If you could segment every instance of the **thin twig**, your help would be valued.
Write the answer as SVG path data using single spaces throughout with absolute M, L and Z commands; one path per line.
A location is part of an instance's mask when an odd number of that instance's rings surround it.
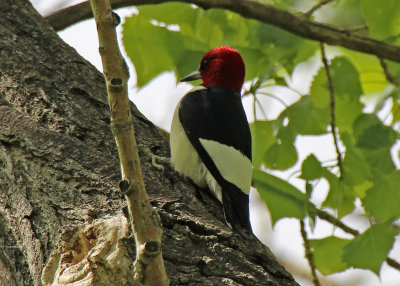
M 301 97 L 304 95 L 304 94 L 299 91 L 288 85 L 285 86 L 276 84 L 267 84 L 269 83 L 261 85 L 261 88 L 270 87 L 276 87 L 285 88 L 291 91 L 292 91 Z
M 398 62 L 400 62 L 400 47 L 359 34 L 351 34 L 348 30 L 339 28 L 309 20 L 302 15 L 296 15 L 289 12 L 261 2 L 262 1 L 244 0 L 239 1 L 235 0 L 111 0 L 113 9 L 136 5 L 153 4 L 158 4 L 176 1 L 194 4 L 204 8 L 220 8 L 229 10 L 237 13 L 245 18 L 254 19 L 274 26 L 280 28 L 304 38 L 326 43 L 330 45 L 338 45 L 353 50 L 373 55 Z M 55 30 L 59 31 L 80 21 L 88 19 L 92 17 L 88 1 L 80 4 L 61 10 L 45 18 Z
M 388 67 L 384 59 L 380 57 L 379 58 L 380 64 L 384 72 L 386 78 L 388 82 L 392 83 L 392 84 L 397 86 L 399 85 L 399 81 L 395 78 L 393 76 L 390 72 Z
M 267 119 L 267 117 L 264 109 L 261 103 L 257 97 L 255 97 L 256 102 L 261 112 L 264 119 Z
M 310 247 L 308 238 L 307 237 L 307 233 L 305 229 L 305 224 L 303 220 L 300 220 L 300 224 L 301 234 L 303 239 L 305 251 L 305 255 L 308 261 L 313 279 L 313 284 L 316 286 L 321 286 L 320 282 L 317 276 L 316 268 L 312 251 Z
M 256 108 L 256 99 L 257 101 L 256 93 L 254 92 L 252 92 L 253 98 L 253 111 L 254 121 L 258 120 L 257 119 Z
M 323 0 L 317 4 L 311 8 L 311 9 L 304 13 L 304 16 L 308 17 L 312 14 L 318 9 L 327 4 L 335 0 Z
M 400 263 L 391 258 L 387 258 L 386 261 L 388 265 L 396 269 L 400 270 Z
M 343 230 L 343 231 L 352 235 L 355 236 L 359 235 L 359 232 L 356 230 L 346 225 L 340 220 L 326 212 L 322 210 L 318 209 L 316 209 L 316 213 L 319 218 L 331 223 L 333 225 Z
M 299 174 L 303 171 L 299 170 L 295 170 L 290 174 L 289 175 L 286 180 L 289 182 L 293 176 L 297 175 L 295 174 Z
M 282 99 L 275 95 L 271 93 L 263 91 L 258 91 L 258 94 L 264 95 L 272 98 L 278 101 L 279 102 L 286 108 L 288 107 L 288 103 L 287 105 Z
M 367 24 L 363 24 L 365 25 L 361 25 L 352 27 L 343 28 L 346 29 L 348 30 L 346 31 L 355 32 L 361 31 L 363 30 L 367 30 L 369 28 Z
M 330 120 L 331 132 L 333 137 L 337 155 L 337 164 L 339 168 L 340 176 L 341 180 L 343 178 L 342 155 L 339 148 L 339 141 L 337 132 L 336 128 L 335 109 L 335 104 L 334 89 L 331 75 L 328 61 L 326 55 L 324 45 L 323 43 L 320 43 L 320 45 L 322 60 L 326 72 L 329 90 L 330 96 L 330 110 L 331 122 Z

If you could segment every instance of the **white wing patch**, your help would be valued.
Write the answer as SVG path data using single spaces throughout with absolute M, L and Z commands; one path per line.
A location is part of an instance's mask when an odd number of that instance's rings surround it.
M 252 164 L 250 160 L 238 150 L 230 146 L 211 140 L 204 139 L 200 138 L 200 142 L 213 161 L 219 171 L 224 179 L 232 183 L 241 189 L 244 193 L 248 194 L 250 188 L 252 176 Z

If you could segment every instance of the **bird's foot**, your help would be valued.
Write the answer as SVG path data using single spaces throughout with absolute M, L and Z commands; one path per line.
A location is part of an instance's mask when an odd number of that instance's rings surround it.
M 160 156 L 153 154 L 151 150 L 147 147 L 141 144 L 138 144 L 139 149 L 145 153 L 146 155 L 150 157 L 152 162 L 152 166 L 161 171 L 162 173 L 164 170 L 164 166 L 158 163 L 166 164 L 170 164 L 170 158 Z

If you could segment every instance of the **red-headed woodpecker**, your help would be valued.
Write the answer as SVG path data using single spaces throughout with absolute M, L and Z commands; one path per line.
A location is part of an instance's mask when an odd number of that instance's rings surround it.
M 180 81 L 190 81 L 202 78 L 202 84 L 194 88 L 185 95 L 178 104 L 173 117 L 170 136 L 171 160 L 173 167 L 181 174 L 192 179 L 199 187 L 209 187 L 213 192 L 215 196 L 223 205 L 225 217 L 229 225 L 238 230 L 245 229 L 251 232 L 249 217 L 249 192 L 252 174 L 251 149 L 251 134 L 245 113 L 242 105 L 240 92 L 244 82 L 245 72 L 245 66 L 242 58 L 238 51 L 230 47 L 223 46 L 210 50 L 202 59 L 199 71 L 194 72 L 185 77 Z

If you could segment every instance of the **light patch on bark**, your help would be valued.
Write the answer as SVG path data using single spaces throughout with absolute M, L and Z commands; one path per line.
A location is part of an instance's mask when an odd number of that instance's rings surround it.
M 126 248 L 121 244 L 120 240 L 129 235 L 129 225 L 127 219 L 121 215 L 116 217 L 106 218 L 96 220 L 91 224 L 84 227 L 78 227 L 71 229 L 67 229 L 61 234 L 57 249 L 51 255 L 42 273 L 42 284 L 55 286 L 62 285 L 86 286 L 91 285 L 133 285 L 132 261 L 128 255 Z

